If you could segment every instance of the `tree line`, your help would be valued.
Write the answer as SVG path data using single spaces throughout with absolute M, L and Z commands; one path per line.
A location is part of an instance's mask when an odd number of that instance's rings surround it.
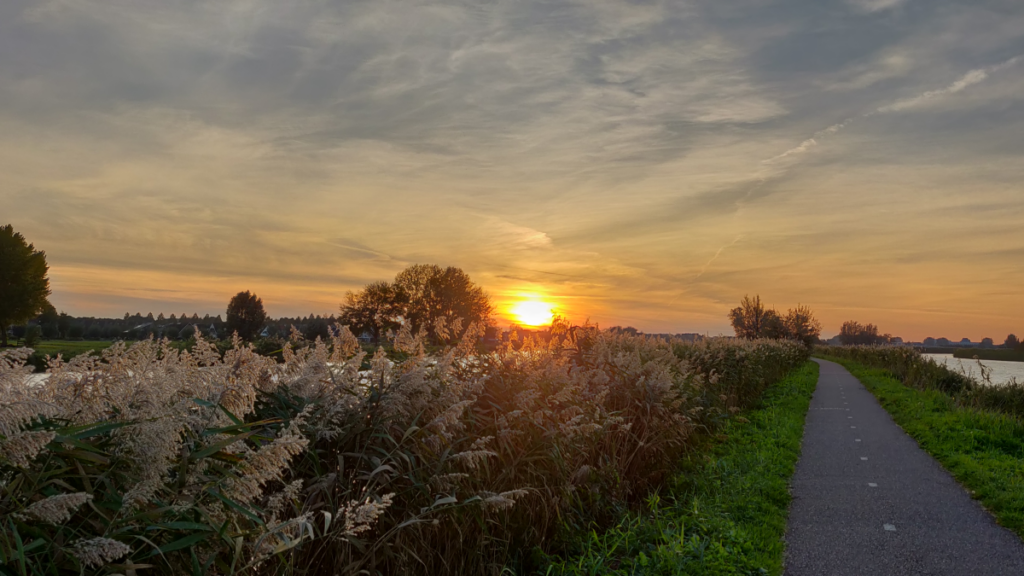
M 234 333 L 248 342 L 262 337 L 283 338 L 296 328 L 307 340 L 326 339 L 336 323 L 348 326 L 353 333 L 378 345 L 404 326 L 440 345 L 460 339 L 471 323 L 488 322 L 494 309 L 486 292 L 459 267 L 415 264 L 398 273 L 392 281 L 374 281 L 360 290 L 346 292 L 337 315 L 270 319 L 259 296 L 249 291 L 239 292 L 228 302 L 225 317 L 205 315 L 125 314 L 122 319 L 75 318 L 58 311 L 48 302 L 50 291 L 45 253 L 26 241 L 11 225 L 0 227 L 0 336 L 7 347 L 9 332 L 28 343 L 39 338 L 96 339 L 190 338 L 197 329 L 207 337 L 224 338 Z M 809 346 L 819 342 L 822 326 L 808 306 L 798 305 L 782 313 L 766 306 L 757 295 L 747 296 L 727 314 L 737 337 L 748 339 L 763 338 L 797 340 Z M 838 337 L 842 344 L 884 344 L 902 341 L 873 325 L 850 320 L 842 324 Z M 1002 347 L 1024 351 L 1024 346 L 1014 334 L 1008 335 Z
M 44 338 L 55 339 L 141 339 L 149 337 L 176 339 L 189 339 L 197 330 L 214 339 L 236 334 L 248 341 L 263 337 L 286 337 L 295 328 L 307 339 L 327 338 L 336 323 L 346 325 L 355 333 L 377 343 L 404 325 L 438 343 L 449 343 L 460 338 L 472 323 L 488 321 L 493 311 L 488 295 L 461 268 L 422 264 L 412 265 L 399 273 L 392 281 L 373 282 L 360 290 L 347 292 L 337 315 L 270 319 L 260 297 L 249 291 L 239 292 L 228 302 L 225 317 L 193 314 L 147 315 L 126 313 L 122 319 L 102 318 L 76 318 L 55 309 L 48 299 L 51 293 L 45 252 L 38 250 L 10 225 L 0 227 L 0 336 L 3 346 L 9 345 L 9 333 L 28 343 Z

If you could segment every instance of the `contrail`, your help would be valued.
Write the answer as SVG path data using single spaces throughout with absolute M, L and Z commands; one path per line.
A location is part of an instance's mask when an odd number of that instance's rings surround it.
M 714 261 L 718 259 L 718 258 L 724 250 L 737 244 L 743 237 L 743 235 L 738 235 L 732 242 L 719 248 L 711 259 L 704 265 L 700 271 L 691 281 L 691 282 L 695 281 L 703 275 Z
M 705 264 L 700 271 L 691 279 L 687 283 L 687 287 L 676 294 L 668 301 L 668 305 L 672 304 L 681 296 L 687 293 L 690 287 L 695 282 L 700 278 L 719 257 L 725 249 L 732 247 L 742 240 L 744 236 L 741 234 L 736 237 L 731 243 L 721 246 L 716 252 Z
M 855 120 L 855 118 L 849 118 L 839 123 L 831 126 L 823 130 L 818 131 L 810 138 L 804 141 L 798 146 L 786 151 L 779 155 L 761 162 L 767 164 L 773 164 L 787 157 L 801 154 L 818 144 L 818 139 L 835 134 L 844 128 Z
M 894 103 L 878 108 L 877 113 L 897 112 L 914 107 L 934 98 L 956 93 L 987 79 L 991 74 L 1014 65 L 1020 60 L 1021 56 L 1016 56 L 1001 63 L 992 66 L 971 70 L 950 85 L 940 89 L 925 92 L 915 97 L 898 101 Z
M 856 120 L 870 117 L 874 115 L 901 111 L 913 108 L 930 100 L 962 91 L 971 86 L 984 81 L 992 74 L 1015 65 L 1021 60 L 1023 55 L 1018 55 L 1000 63 L 990 66 L 971 70 L 949 85 L 943 88 L 924 92 L 914 97 L 900 100 L 855 117 L 849 118 L 839 123 L 817 132 L 797 146 L 769 159 L 762 161 L 763 164 L 774 164 L 789 157 L 797 157 L 819 144 L 819 140 L 838 132 Z

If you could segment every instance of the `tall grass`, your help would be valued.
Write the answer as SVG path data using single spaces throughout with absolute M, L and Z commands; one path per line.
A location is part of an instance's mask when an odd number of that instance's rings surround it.
M 818 364 L 808 362 L 768 389 L 756 407 L 722 426 L 710 451 L 690 454 L 667 487 L 648 497 L 643 510 L 632 510 L 609 530 L 582 532 L 572 553 L 553 559 L 545 575 L 554 576 L 723 575 L 781 574 L 787 513 L 790 500 L 789 481 L 799 457 L 805 417 L 818 379 Z
M 48 380 L 32 389 L 25 386 L 27 350 L 2 352 L 0 367 L 0 565 L 13 574 L 144 573 L 153 574 L 497 574 L 510 568 L 525 572 L 560 544 L 566 529 L 611 523 L 619 510 L 641 500 L 665 480 L 682 454 L 698 445 L 694 437 L 714 430 L 741 408 L 755 403 L 767 386 L 807 358 L 807 350 L 794 342 L 713 340 L 689 344 L 605 333 L 591 327 L 556 326 L 549 344 L 516 337 L 492 354 L 475 350 L 483 327 L 473 327 L 459 345 L 429 356 L 421 339 L 403 331 L 394 343 L 408 358 L 394 363 L 380 352 L 368 359 L 347 329 L 327 342 L 285 348 L 281 364 L 239 343 L 222 355 L 200 336 L 190 352 L 156 341 L 113 345 L 101 355 L 51 360 Z
M 815 355 L 849 360 L 871 367 L 886 370 L 906 386 L 920 390 L 934 390 L 949 395 L 961 406 L 1003 413 L 1019 418 L 1024 418 L 1024 383 L 1015 380 L 997 385 L 992 383 L 987 369 L 979 363 L 979 377 L 975 378 L 962 371 L 953 370 L 924 356 L 912 348 L 889 346 L 819 346 L 814 349 Z

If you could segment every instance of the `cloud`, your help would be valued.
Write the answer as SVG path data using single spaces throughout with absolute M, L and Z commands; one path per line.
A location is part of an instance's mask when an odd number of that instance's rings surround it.
M 224 3 L 141 0 L 14 0 L 0 3 L 0 190 L 5 216 L 48 254 L 61 280 L 54 299 L 74 313 L 113 304 L 104 291 L 140 302 L 194 303 L 217 313 L 226 290 L 257 289 L 274 296 L 276 314 L 334 310 L 344 291 L 394 274 L 412 261 L 461 265 L 498 298 L 526 289 L 547 290 L 579 314 L 659 330 L 717 330 L 734 298 L 764 285 L 780 304 L 837 287 L 835 297 L 866 307 L 862 280 L 835 262 L 885 261 L 887 247 L 921 238 L 945 247 L 921 209 L 956 197 L 1006 206 L 1019 190 L 1020 98 L 1009 74 L 995 83 L 998 67 L 976 67 L 1019 51 L 1024 9 L 975 3 L 950 5 L 872 0 L 851 3 L 861 17 L 807 0 L 785 3 L 666 0 L 419 0 L 405 3 L 248 0 Z M 959 224 L 943 220 L 966 243 L 1001 242 L 1011 255 L 1019 243 L 965 207 Z M 992 85 L 970 104 L 926 123 L 909 114 L 984 82 Z M 917 277 L 886 268 L 886 281 L 917 286 Z M 912 308 L 913 295 L 887 288 L 896 308 Z M 974 273 L 969 257 L 956 254 L 945 268 Z
M 882 81 L 903 77 L 913 70 L 913 59 L 905 53 L 897 52 L 885 54 L 870 63 L 857 65 L 842 72 L 837 80 L 830 80 L 824 84 L 824 88 L 829 91 L 842 91 L 859 90 L 870 87 Z
M 924 92 L 914 97 L 902 100 L 880 107 L 875 111 L 862 114 L 859 118 L 868 118 L 877 113 L 901 112 L 919 107 L 932 100 L 960 92 L 971 86 L 982 82 L 988 78 L 991 74 L 1015 65 L 1021 57 L 1017 56 L 995 65 L 969 71 L 951 84 L 943 88 Z M 784 160 L 793 160 L 817 146 L 824 137 L 834 135 L 854 122 L 855 118 L 848 118 L 842 122 L 833 125 L 814 134 L 814 136 L 805 140 L 801 144 L 762 162 L 766 164 L 775 164 Z
M 944 88 L 927 91 L 916 96 L 898 101 L 878 108 L 878 112 L 882 113 L 903 111 L 920 107 L 938 98 L 960 92 L 971 86 L 983 82 L 992 74 L 1015 65 L 1020 60 L 1021 56 L 1016 56 L 1001 63 L 984 68 L 975 69 L 968 72 L 955 81 Z
M 907 0 L 847 0 L 847 3 L 851 5 L 860 11 L 871 13 L 892 9 L 904 4 Z

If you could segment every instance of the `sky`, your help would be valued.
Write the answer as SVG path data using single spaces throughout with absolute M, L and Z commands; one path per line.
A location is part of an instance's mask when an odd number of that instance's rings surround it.
M 731 333 L 726 314 L 747 293 L 783 310 L 800 303 L 811 306 L 831 336 L 846 319 L 869 323 L 907 339 L 1003 337 L 1024 331 L 1024 9 L 1020 0 L 707 0 L 488 0 L 462 1 L 374 0 L 6 0 L 0 4 L 0 224 L 10 223 L 48 256 L 54 305 L 74 315 L 121 316 L 126 312 L 222 313 L 230 296 L 245 289 L 259 293 L 272 317 L 335 313 L 345 293 L 420 262 L 459 266 L 488 291 L 502 313 L 522 297 L 542 298 L 571 319 L 662 332 Z

